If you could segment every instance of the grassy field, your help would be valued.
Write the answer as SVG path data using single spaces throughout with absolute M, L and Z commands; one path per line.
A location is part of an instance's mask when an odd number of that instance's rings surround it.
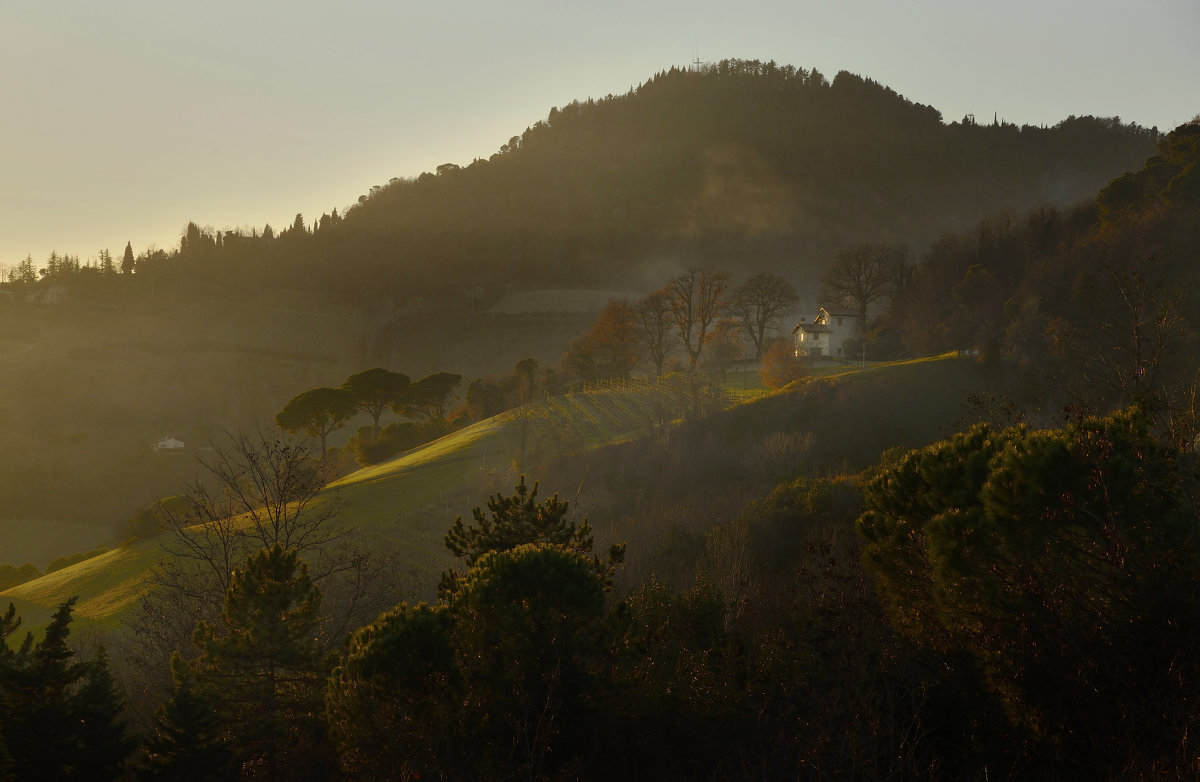
M 491 493 L 510 491 L 533 453 L 551 448 L 584 449 L 624 439 L 671 424 L 695 408 L 697 393 L 709 393 L 715 406 L 727 407 L 764 395 L 765 390 L 744 382 L 722 387 L 701 386 L 683 377 L 665 380 L 594 384 L 583 391 L 546 399 L 474 424 L 381 464 L 363 468 L 329 485 L 325 491 L 347 502 L 338 522 L 355 531 L 365 542 L 386 541 L 401 548 L 403 561 L 421 583 L 436 584 L 437 576 L 451 561 L 442 541 L 446 530 L 457 516 L 468 516 L 472 507 L 483 504 Z M 58 603 L 78 595 L 76 615 L 81 625 L 117 626 L 145 587 L 147 571 L 165 554 L 159 541 L 152 539 L 133 543 L 0 593 L 0 599 L 14 601 L 28 628 L 42 626 Z M 831 377 L 884 374 L 897 365 L 910 366 L 919 362 L 899 362 L 895 364 L 839 368 Z
M 491 493 L 510 489 L 522 469 L 522 443 L 526 451 L 543 448 L 548 440 L 588 447 L 626 437 L 681 416 L 686 408 L 687 391 L 677 382 L 624 384 L 548 398 L 465 428 L 381 464 L 363 468 L 331 484 L 325 491 L 338 494 L 347 504 L 338 521 L 367 541 L 386 540 L 400 546 L 408 565 L 420 580 L 433 584 L 450 560 L 443 543 L 445 531 L 458 515 L 469 515 L 471 507 L 483 504 Z M 148 569 L 165 554 L 158 539 L 136 542 L 0 593 L 0 597 L 15 602 L 28 627 L 41 626 L 60 602 L 77 595 L 76 615 L 81 625 L 115 626 L 143 590 Z

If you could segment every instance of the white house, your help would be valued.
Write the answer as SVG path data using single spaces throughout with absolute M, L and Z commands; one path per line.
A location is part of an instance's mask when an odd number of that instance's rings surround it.
M 819 308 L 818 313 L 809 323 L 803 318 L 792 331 L 795 345 L 795 356 L 853 358 L 853 343 L 861 338 L 860 318 L 858 311 L 850 308 L 831 305 Z
M 185 443 L 170 436 L 167 436 L 155 443 L 152 447 L 157 453 L 179 453 L 183 451 L 185 447 Z

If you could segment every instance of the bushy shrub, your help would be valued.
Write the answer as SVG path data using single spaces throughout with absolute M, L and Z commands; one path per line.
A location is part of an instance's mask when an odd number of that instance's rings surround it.
M 760 377 L 765 386 L 776 390 L 805 377 L 806 371 L 801 361 L 795 354 L 795 349 L 789 340 L 779 339 L 772 342 L 763 355 L 760 372 Z

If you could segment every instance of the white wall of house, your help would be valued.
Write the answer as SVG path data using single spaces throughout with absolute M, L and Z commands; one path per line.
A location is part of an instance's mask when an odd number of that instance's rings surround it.
M 858 339 L 860 334 L 858 313 L 842 309 L 821 307 L 811 323 L 801 322 L 793 331 L 795 339 L 796 352 L 798 356 L 817 356 L 837 358 L 852 358 L 849 352 L 853 349 L 850 343 Z

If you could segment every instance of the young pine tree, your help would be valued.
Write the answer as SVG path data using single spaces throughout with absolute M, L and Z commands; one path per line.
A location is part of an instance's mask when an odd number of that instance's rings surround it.
M 5 708 L 0 713 L 0 740 L 7 748 L 7 758 L 0 760 L 0 767 L 10 761 L 13 780 L 73 779 L 110 780 L 118 778 L 132 749 L 121 715 L 124 706 L 109 674 L 105 655 L 101 651 L 93 661 L 79 660 L 67 644 L 75 598 L 60 604 L 41 641 L 34 645 L 30 634 L 15 653 L 6 647 L 0 658 L 0 700 Z M 9 634 L 19 624 L 12 607 L 0 622 L 3 636 Z
M 271 780 L 326 779 L 331 771 L 332 756 L 325 738 L 322 697 L 326 671 L 316 637 L 322 592 L 310 580 L 307 563 L 278 543 L 251 556 L 243 569 L 235 572 L 226 593 L 223 614 L 217 627 L 201 621 L 194 637 L 200 653 L 193 665 L 198 697 L 211 700 L 224 725 L 223 740 L 253 777 Z

